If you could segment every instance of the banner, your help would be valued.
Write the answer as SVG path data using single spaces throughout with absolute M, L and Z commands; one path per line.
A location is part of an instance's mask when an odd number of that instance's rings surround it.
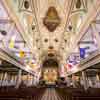
M 20 57 L 21 58 L 25 57 L 25 52 L 21 50 L 19 53 Z
M 11 37 L 9 44 L 10 49 L 11 48 L 14 48 L 15 42 L 15 40 L 16 36 L 14 35 L 15 36 Z
M 79 48 L 80 52 L 80 58 L 85 58 L 85 54 L 86 54 L 85 48 Z

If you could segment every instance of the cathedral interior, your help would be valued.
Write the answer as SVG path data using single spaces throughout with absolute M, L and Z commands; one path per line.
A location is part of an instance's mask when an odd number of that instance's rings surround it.
M 0 100 L 85 100 L 89 99 L 94 100 L 100 100 L 100 41 L 100 0 L 0 0 Z

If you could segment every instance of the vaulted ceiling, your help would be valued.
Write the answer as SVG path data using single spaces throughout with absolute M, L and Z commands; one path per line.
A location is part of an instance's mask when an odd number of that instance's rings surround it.
M 48 55 L 48 53 L 53 53 L 57 60 L 59 60 L 61 65 L 63 65 L 67 63 L 67 58 L 68 60 L 70 56 L 74 54 L 79 55 L 79 51 L 78 50 L 79 46 L 82 47 L 90 46 L 91 48 L 90 41 L 92 44 L 94 43 L 91 37 L 91 30 L 92 30 L 90 26 L 93 21 L 94 21 L 94 23 L 99 22 L 100 26 L 100 16 L 98 20 L 95 19 L 100 15 L 100 0 L 1 0 L 0 3 L 1 11 L 0 16 L 0 20 L 3 18 L 4 22 L 0 21 L 0 29 L 2 32 L 3 28 L 8 33 L 5 39 L 4 35 L 0 34 L 0 41 L 9 41 L 5 43 L 7 44 L 7 48 L 8 50 L 8 47 L 10 52 L 15 54 L 15 56 L 19 57 L 18 59 L 20 58 L 20 54 L 26 53 L 26 56 L 22 58 L 24 58 L 24 63 L 26 63 L 30 61 L 35 61 L 35 64 L 39 67 L 40 67 L 42 60 L 46 58 Z M 100 47 L 98 46 L 94 46 L 93 49 L 89 48 L 90 52 L 90 53 L 96 50 Z M 94 32 L 100 32 L 100 30 L 95 29 L 93 30 L 97 30 Z M 92 25 L 93 27 L 98 27 L 97 23 L 94 26 Z M 97 42 L 100 41 L 100 40 L 96 38 Z M 85 35 L 83 35 L 87 33 L 89 34 Z

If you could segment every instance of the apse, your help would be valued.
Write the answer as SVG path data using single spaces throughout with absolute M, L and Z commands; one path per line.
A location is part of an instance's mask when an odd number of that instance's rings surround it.
M 43 61 L 43 65 L 41 65 L 45 68 L 50 67 L 55 67 L 53 68 L 58 67 L 59 67 L 59 62 L 55 59 L 50 58 L 48 59 L 47 59 Z

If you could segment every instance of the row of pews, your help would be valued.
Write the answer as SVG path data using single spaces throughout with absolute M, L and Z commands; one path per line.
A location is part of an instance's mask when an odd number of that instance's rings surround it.
M 3 86 L 5 87 L 0 87 L 0 100 L 89 100 L 87 99 L 95 100 L 100 100 L 100 89 L 96 88 L 90 88 L 86 90 L 82 89 L 84 88 L 79 88 L 63 87 L 35 87 L 31 86 L 31 87 L 20 86 L 19 88 L 15 88 L 14 86 Z
M 100 100 L 100 89 L 98 88 L 90 88 L 86 90 L 85 90 L 81 88 L 70 88 L 66 87 L 68 88 L 56 88 L 56 90 L 59 95 L 60 96 L 64 99 L 62 100 L 89 100 L 87 99 L 96 100 Z
M 0 87 L 0 100 L 40 100 L 40 99 L 42 96 L 45 90 L 46 89 L 34 87 L 22 87 L 16 88 L 12 86 L 7 87 L 9 86 L 5 87 L 7 86 L 3 87 Z

